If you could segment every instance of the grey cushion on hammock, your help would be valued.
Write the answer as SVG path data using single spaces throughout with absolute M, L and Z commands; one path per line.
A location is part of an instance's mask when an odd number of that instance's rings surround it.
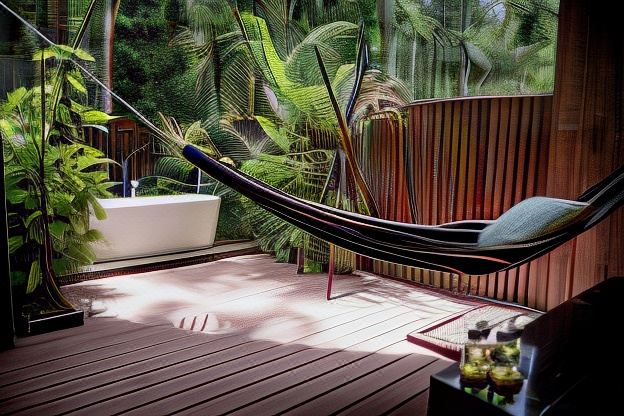
M 540 237 L 555 231 L 571 223 L 581 216 L 590 205 L 582 202 L 544 197 L 532 197 L 518 203 L 502 215 L 492 224 L 483 229 L 479 236 L 478 247 L 488 247 L 520 244 Z

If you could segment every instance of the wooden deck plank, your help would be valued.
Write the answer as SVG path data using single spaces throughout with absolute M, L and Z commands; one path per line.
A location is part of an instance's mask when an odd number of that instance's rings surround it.
M 42 407 L 37 407 L 37 412 L 42 413 L 67 411 L 84 406 L 89 406 L 95 396 L 98 402 L 143 388 L 201 370 L 203 368 L 209 368 L 230 358 L 235 359 L 271 346 L 250 342 L 246 336 L 226 338 L 225 349 L 215 351 L 203 347 L 204 344 L 184 351 L 146 360 L 113 370 L 83 377 L 79 380 L 41 391 L 25 396 L 30 401 L 35 403 L 38 399 Z M 370 318 L 384 321 L 406 311 L 396 307 L 371 314 L 376 318 Z M 44 398 L 62 393 L 73 400 L 65 405 L 74 407 L 67 409 L 57 402 L 46 404 Z M 350 326 L 358 328 L 365 324 L 351 316 L 342 331 L 354 331 Z M 7 408 L 12 408 L 13 401 L 9 400 L 6 404 Z M 284 339 L 287 343 L 293 339 Z M 327 332 L 331 335 L 332 328 Z M 249 343 L 255 344 L 250 348 Z M 211 343 L 206 347 L 212 347 Z M 245 354 L 240 353 L 245 350 Z
M 386 414 L 385 416 L 407 416 L 422 415 L 426 415 L 427 411 L 428 396 L 429 390 L 427 389 L 400 406 Z
M 12 385 L 26 381 L 36 379 L 36 382 L 42 382 L 46 375 L 54 374 L 58 378 L 58 372 L 67 370 L 93 363 L 97 364 L 106 359 L 136 351 L 151 348 L 157 348 L 162 344 L 178 339 L 188 337 L 193 335 L 185 331 L 173 330 L 172 328 L 150 327 L 148 331 L 137 331 L 136 336 L 124 342 L 106 347 L 72 355 L 71 356 L 45 362 L 35 366 L 18 369 L 4 375 L 2 381 L 0 381 L 0 397 L 3 397 L 2 388 L 8 384 Z
M 429 377 L 449 366 L 449 362 L 444 360 L 439 359 L 417 369 L 406 377 L 397 381 L 393 382 L 355 405 L 351 405 L 346 409 L 339 413 L 344 415 L 373 414 L 384 414 L 407 402 L 416 396 L 420 395 L 427 391 L 429 387 Z
M 56 366 L 63 367 L 50 372 L 18 382 L 0 388 L 0 399 L 6 399 L 31 392 L 82 379 L 97 374 L 122 368 L 127 365 L 137 363 L 195 347 L 214 341 L 219 338 L 209 338 L 196 335 L 188 335 L 183 331 L 174 329 L 167 334 L 169 340 L 165 342 L 154 342 L 154 345 L 129 351 L 122 351 L 118 354 L 78 365 L 72 365 L 71 360 L 63 360 Z M 159 340 L 154 337 L 154 341 Z
M 18 349 L 8 351 L 4 354 L 3 359 L 0 363 L 0 375 L 22 368 L 29 367 L 49 361 L 66 357 L 79 353 L 118 344 L 134 336 L 139 331 L 148 331 L 149 327 L 127 322 L 107 322 L 93 331 L 89 329 L 80 331 L 80 327 L 71 329 L 77 329 L 77 331 L 66 330 L 56 339 L 41 344 L 21 345 L 22 339 L 18 340 L 17 345 Z
M 340 367 L 325 375 L 296 386 L 279 394 L 272 395 L 265 399 L 248 406 L 234 413 L 238 415 L 248 415 L 273 413 L 279 413 L 295 409 L 295 413 L 298 413 L 296 409 L 300 404 L 319 398 L 326 394 L 354 382 L 359 379 L 366 378 L 376 371 L 383 372 L 385 367 L 405 357 L 404 355 L 387 354 L 383 350 L 378 353 L 369 355 L 347 365 Z M 432 356 L 419 356 L 424 362 L 435 360 Z
M 298 344 L 290 344 L 267 349 L 244 359 L 185 375 L 174 380 L 167 380 L 163 382 L 130 394 L 118 397 L 106 402 L 106 408 L 130 415 L 143 415 L 153 413 L 170 413 L 205 400 L 224 394 L 239 386 L 244 386 L 259 381 L 276 373 L 288 371 L 294 366 L 303 365 L 308 362 L 316 360 L 326 355 L 327 351 L 311 349 L 304 345 Z M 98 406 L 92 406 L 81 411 L 87 411 L 96 410 Z
M 332 371 L 336 368 L 358 360 L 376 351 L 390 347 L 389 340 L 384 337 L 383 326 L 390 323 L 383 322 L 356 333 L 357 337 L 352 336 L 345 336 L 338 340 L 318 346 L 327 348 L 328 353 L 322 358 L 296 368 L 292 367 L 287 371 L 276 376 L 267 378 L 244 388 L 236 388 L 226 395 L 198 406 L 193 410 L 198 412 L 219 409 L 220 412 L 233 410 L 232 405 L 240 406 L 258 401 L 262 399 L 288 389 L 293 386 Z
M 214 366 L 205 367 L 183 373 L 183 377 L 173 379 L 170 368 L 160 372 L 153 372 L 142 377 L 134 378 L 131 384 L 133 388 L 143 383 L 144 379 L 151 384 L 142 389 L 139 396 L 130 401 L 125 395 L 117 394 L 116 400 L 107 401 L 106 408 L 118 411 L 127 410 L 129 405 L 134 406 L 141 402 L 145 403 L 211 382 L 243 371 L 257 366 L 265 362 L 274 360 L 286 354 L 279 352 L 262 350 L 263 354 L 250 354 L 242 356 L 240 360 L 234 360 Z M 362 329 L 362 323 L 358 321 L 351 321 L 339 327 L 344 332 L 341 337 L 338 331 L 326 338 L 331 331 L 324 331 L 317 335 L 324 335 L 314 339 L 314 335 L 304 338 L 289 340 L 289 343 L 314 342 L 334 342 L 335 337 L 354 339 L 349 335 Z M 397 316 L 402 311 L 393 309 L 382 313 L 373 314 L 374 318 L 368 319 L 381 321 L 383 323 Z M 283 346 L 279 344 L 273 344 L 265 350 L 279 349 Z M 116 392 L 123 391 L 119 385 L 114 386 Z M 162 409 L 163 405 L 158 403 L 157 408 Z M 288 350 L 288 355 L 297 352 Z M 302 345 L 299 350 L 303 350 L 306 346 Z M 181 402 L 186 404 L 190 398 Z M 287 370 L 289 362 L 285 361 Z M 186 376 L 192 373 L 191 378 Z M 89 394 L 94 393 L 90 390 Z
M 207 415 L 234 411 L 263 414 L 289 410 L 296 413 L 308 409 L 320 415 L 311 404 L 319 402 L 323 408 L 355 412 L 371 400 L 380 412 L 401 412 L 416 408 L 416 414 L 424 414 L 422 402 L 429 384 L 428 371 L 443 363 L 437 356 L 406 342 L 406 334 L 470 307 L 471 301 L 444 297 L 435 293 L 365 274 L 358 276 L 336 276 L 334 299 L 328 302 L 324 299 L 325 276 L 321 274 L 297 275 L 294 265 L 276 265 L 268 256 L 244 256 L 213 264 L 116 278 L 80 285 L 80 290 L 102 293 L 112 315 L 133 313 L 137 323 L 111 318 L 90 318 L 83 327 L 20 339 L 16 350 L 0 353 L 0 414 L 114 414 L 123 412 L 138 415 L 180 412 Z M 192 319 L 207 319 L 211 313 L 221 326 L 205 330 L 198 323 L 192 331 L 176 328 L 176 320 L 184 318 L 188 329 Z M 154 301 L 150 290 L 161 290 Z M 332 395 L 341 392 L 339 401 Z M 160 325 L 143 325 L 159 321 Z
M 316 414 L 332 414 L 340 411 L 346 408 L 354 402 L 357 402 L 366 397 L 380 390 L 393 383 L 398 379 L 405 377 L 438 361 L 431 357 L 416 355 L 407 355 L 374 372 L 370 373 L 367 377 L 360 378 L 351 382 L 316 399 L 308 402 L 286 413 L 293 415 Z M 366 413 L 369 414 L 380 414 L 374 412 Z
M 174 352 L 143 361 L 134 362 L 122 367 L 81 378 L 73 381 L 8 400 L 2 403 L 3 410 L 12 411 L 20 409 L 27 403 L 29 407 L 48 404 L 63 403 L 68 404 L 60 399 L 70 398 L 73 403 L 79 394 L 87 395 L 91 390 L 101 386 L 105 387 L 117 383 L 123 383 L 128 379 L 144 374 L 149 374 L 160 369 L 168 369 L 173 376 L 176 371 L 183 372 L 200 360 L 206 360 L 211 361 L 215 356 L 220 357 L 227 354 L 228 350 L 248 343 L 248 339 L 236 337 L 229 337 L 197 347 Z M 38 414 L 48 414 L 44 412 Z
M 298 361 L 301 355 L 308 354 L 304 352 L 303 354 L 291 356 L 288 361 L 277 361 L 264 366 L 253 368 L 248 371 L 234 374 L 218 383 L 210 384 L 205 380 L 203 384 L 194 389 L 183 392 L 181 396 L 174 396 L 167 400 L 154 403 L 152 407 L 142 408 L 137 411 L 137 415 L 159 409 L 165 409 L 172 411 L 179 408 L 179 402 L 186 403 L 190 400 L 194 400 L 198 397 L 205 399 L 222 395 L 264 380 L 268 380 L 273 375 L 280 374 L 306 362 Z M 396 328 L 362 343 L 349 347 L 351 351 L 357 352 L 377 350 L 392 344 L 401 342 L 405 337 L 405 332 L 416 325 L 400 326 L 399 322 Z M 330 349 L 324 356 L 334 353 L 336 349 Z M 322 358 L 312 355 L 314 359 Z M 169 405 L 178 406 L 169 408 Z M 348 335 L 342 338 L 348 339 Z M 418 327 L 422 326 L 419 322 Z

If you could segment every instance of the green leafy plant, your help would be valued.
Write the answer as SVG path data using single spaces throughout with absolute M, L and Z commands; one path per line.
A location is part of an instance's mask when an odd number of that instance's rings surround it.
M 557 0 L 495 0 L 487 1 L 465 0 L 429 1 L 384 0 L 388 10 L 393 10 L 387 18 L 385 36 L 381 44 L 386 45 L 384 69 L 387 74 L 394 74 L 409 85 L 415 99 L 483 94 L 522 94 L 552 91 L 554 83 L 554 55 L 557 26 Z M 401 51 L 412 50 L 408 54 Z
M 82 143 L 83 129 L 89 125 L 102 125 L 114 117 L 78 103 L 88 93 L 80 74 L 67 59 L 94 60 L 86 51 L 60 45 L 56 45 L 37 53 L 33 58 L 41 63 L 40 85 L 31 89 L 21 88 L 9 94 L 0 107 L 0 130 L 5 157 L 5 178 L 8 207 L 10 253 L 13 284 L 24 287 L 24 291 L 39 312 L 71 307 L 57 288 L 56 275 L 76 271 L 80 266 L 92 263 L 95 255 L 89 245 L 101 237 L 99 233 L 88 228 L 90 211 L 103 220 L 105 213 L 96 198 L 108 196 L 108 173 L 100 167 L 110 162 L 101 152 Z M 46 70 L 46 61 L 58 62 L 58 66 Z
M 241 11 L 226 2 L 213 0 L 190 0 L 178 12 L 170 45 L 184 52 L 196 79 L 194 88 L 187 91 L 186 99 L 194 109 L 192 120 L 200 120 L 200 126 L 187 119 L 163 119 L 161 125 L 176 142 L 186 142 L 186 131 L 201 129 L 220 156 L 228 156 L 243 170 L 292 194 L 313 201 L 334 204 L 363 212 L 370 212 L 371 198 L 362 198 L 362 181 L 348 182 L 347 188 L 353 191 L 350 197 L 340 199 L 335 192 L 327 192 L 328 176 L 337 162 L 335 155 L 338 148 L 348 149 L 349 132 L 344 117 L 336 115 L 344 112 L 352 92 L 357 69 L 354 63 L 359 43 L 360 2 L 339 1 L 323 5 L 313 2 L 291 2 L 280 0 L 253 2 L 253 7 L 238 2 Z M 240 224 L 241 212 L 246 212 L 244 223 L 250 223 L 263 249 L 276 253 L 279 259 L 287 259 L 291 248 L 305 246 L 308 257 L 318 262 L 327 262 L 327 244 L 312 239 L 301 231 L 248 203 L 233 211 L 237 217 L 228 222 L 223 213 L 236 198 L 233 192 L 199 173 L 184 161 L 173 155 L 160 158 L 156 167 L 156 177 L 142 180 L 142 192 L 208 192 L 218 194 L 228 202 L 223 204 L 219 224 Z M 392 103 L 398 81 L 378 74 L 366 74 L 365 83 L 389 83 L 381 99 Z M 358 116 L 377 108 L 380 101 L 372 98 L 380 89 L 362 86 L 363 98 L 357 110 Z M 332 102 L 325 79 L 319 68 L 318 51 L 321 55 L 336 100 Z M 353 155 L 347 158 L 350 170 L 341 170 L 346 176 L 353 172 Z

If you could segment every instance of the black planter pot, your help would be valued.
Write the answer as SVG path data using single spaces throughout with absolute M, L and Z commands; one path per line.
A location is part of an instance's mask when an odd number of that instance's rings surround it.
M 34 335 L 83 325 L 84 321 L 84 312 L 81 310 L 62 310 L 47 313 L 35 314 L 28 316 L 17 317 L 16 328 L 18 335 Z

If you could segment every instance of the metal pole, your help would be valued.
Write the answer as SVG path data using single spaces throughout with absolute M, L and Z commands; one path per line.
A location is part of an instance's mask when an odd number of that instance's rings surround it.
M 1 267 L 0 277 L 0 351 L 14 347 L 15 335 L 15 331 L 13 315 L 13 310 L 9 261 L 8 230 L 4 180 L 4 163 L 3 146 L 0 146 L 0 170 L 3 174 L 2 180 L 0 180 L 0 260 Z
M 326 294 L 326 300 L 331 300 L 332 294 L 332 290 L 334 273 L 335 251 L 335 247 L 332 243 L 329 246 L 329 253 L 328 272 L 328 276 Z
M 198 175 L 196 189 L 196 193 L 199 194 L 201 193 L 201 187 L 202 173 L 201 169 L 197 168 Z

